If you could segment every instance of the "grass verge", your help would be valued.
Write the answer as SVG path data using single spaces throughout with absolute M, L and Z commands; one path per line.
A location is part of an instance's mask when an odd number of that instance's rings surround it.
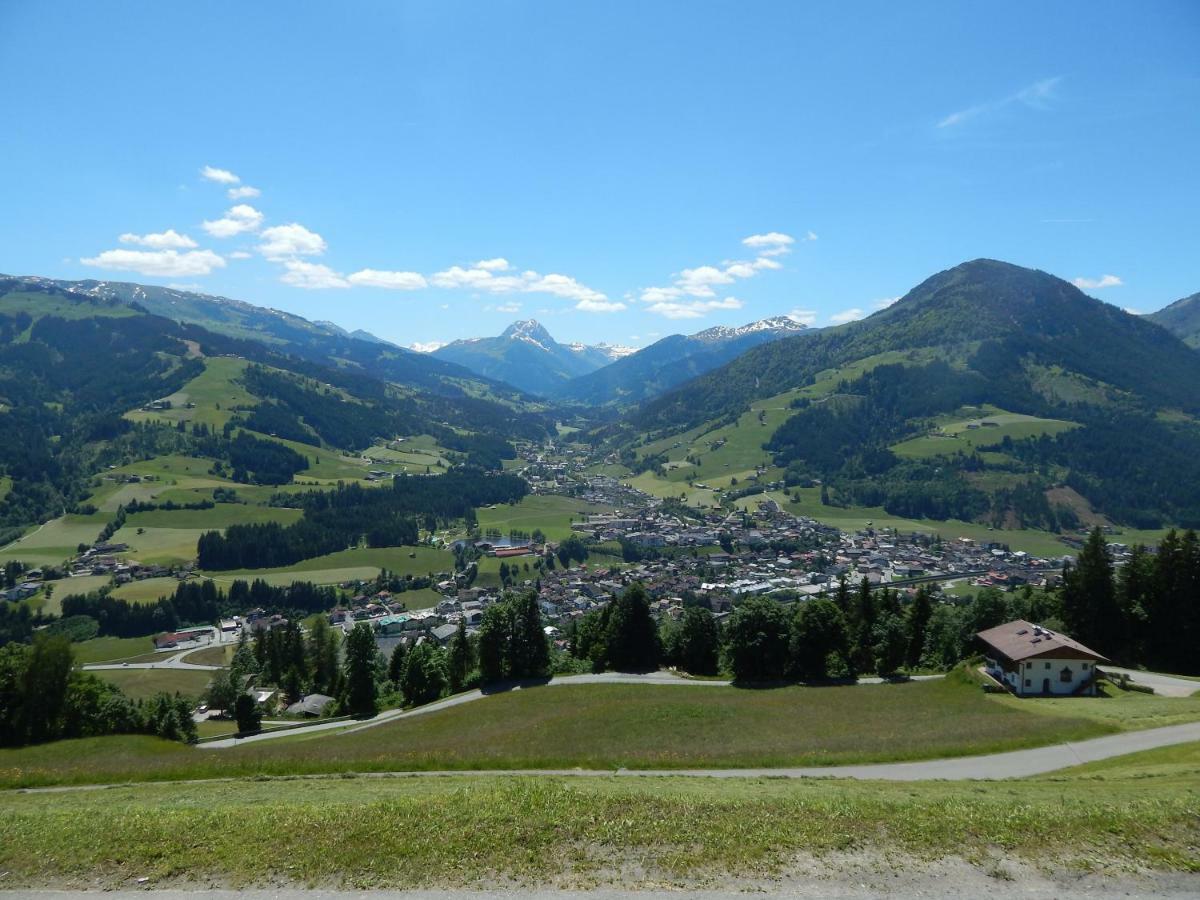
M 506 883 L 584 886 L 615 880 L 642 886 L 711 884 L 734 878 L 776 878 L 814 860 L 832 870 L 849 858 L 900 868 L 956 857 L 988 869 L 997 855 L 1046 868 L 1200 871 L 1194 850 L 1200 835 L 1200 744 L 1130 756 L 1099 771 L 1089 767 L 1048 780 L 906 784 L 776 780 L 535 778 L 251 780 L 222 785 L 145 785 L 66 793 L 0 794 L 0 864 L 10 888 L 85 883 L 94 888 L 116 887 L 142 876 L 156 883 L 286 884 L 405 888 Z M 269 836 L 272 853 L 262 853 L 263 836 Z

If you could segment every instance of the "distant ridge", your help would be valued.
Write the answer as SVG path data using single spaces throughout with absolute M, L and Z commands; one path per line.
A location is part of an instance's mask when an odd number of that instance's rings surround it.
M 505 382 L 530 393 L 545 396 L 550 395 L 569 379 L 597 370 L 631 351 L 627 349 L 608 345 L 562 344 L 556 341 L 541 323 L 530 319 L 514 322 L 500 336 L 456 340 L 435 350 L 429 355 L 462 366 L 482 376 Z
M 592 406 L 635 404 L 654 397 L 690 379 L 723 365 L 753 347 L 806 332 L 806 326 L 786 316 L 778 316 L 749 323 L 739 327 L 715 326 L 690 336 L 673 335 L 615 361 L 610 365 L 566 383 L 554 395 L 555 399 Z

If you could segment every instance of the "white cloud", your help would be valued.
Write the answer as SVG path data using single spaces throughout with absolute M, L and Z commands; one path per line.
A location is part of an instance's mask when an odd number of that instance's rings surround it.
M 430 341 L 428 342 L 414 342 L 409 345 L 409 349 L 421 353 L 431 353 L 444 346 L 446 342 L 436 341 Z
M 343 276 L 327 266 L 294 259 L 288 259 L 283 261 L 286 270 L 280 280 L 286 284 L 305 289 L 317 289 L 346 288 L 350 286 L 348 282 Z
M 894 297 L 886 298 L 882 298 L 873 302 L 872 307 L 876 310 L 884 309 L 892 305 L 900 299 L 900 295 Z
M 405 291 L 421 289 L 427 287 L 427 282 L 424 276 L 415 272 L 363 269 L 348 276 L 347 281 L 356 286 L 374 287 Z
M 326 251 L 326 243 L 321 236 L 298 223 L 285 224 L 264 229 L 261 233 L 263 241 L 257 248 L 262 255 L 271 260 L 280 260 L 298 256 L 319 255 Z
M 700 318 L 712 311 L 742 309 L 743 302 L 733 297 L 728 297 L 721 300 L 705 300 L 663 301 L 654 303 L 647 307 L 648 311 L 665 317 L 669 319 L 689 319 Z
M 1076 277 L 1072 282 L 1077 288 L 1088 290 L 1102 289 L 1112 287 L 1122 286 L 1123 282 L 1120 277 L 1110 274 L 1104 274 L 1098 279 L 1091 279 L 1083 277 Z
M 625 303 L 618 301 L 583 299 L 576 304 L 575 309 L 583 312 L 600 313 L 608 313 L 622 311 L 627 308 Z
M 792 236 L 778 232 L 770 232 L 768 233 L 751 235 L 742 240 L 743 245 L 754 249 L 765 248 L 769 249 L 782 246 L 786 247 L 791 245 L 796 241 Z
M 209 250 L 193 250 L 182 253 L 174 249 L 158 250 L 138 250 L 115 249 L 102 252 L 96 256 L 79 260 L 84 265 L 115 270 L 133 271 L 143 275 L 173 277 L 180 277 L 208 275 L 215 269 L 223 267 L 227 264 L 222 257 Z
M 811 328 L 817 322 L 817 312 L 810 310 L 798 309 L 794 309 L 787 314 L 787 317 L 793 321 Z
M 234 251 L 228 254 L 228 258 L 241 260 L 242 259 L 247 259 L 252 258 L 252 254 L 248 252 L 239 250 L 240 251 Z
M 200 171 L 201 176 L 207 180 L 223 184 L 233 185 L 240 183 L 240 178 L 229 170 L 221 169 L 206 165 Z
M 499 271 L 507 271 L 510 267 L 510 263 L 504 258 L 493 258 L 479 261 L 474 264 L 472 268 L 494 272 Z
M 200 292 L 204 290 L 204 286 L 199 283 L 193 282 L 187 283 L 170 283 L 166 286 L 173 290 L 188 292 Z
M 203 227 L 207 233 L 214 237 L 223 238 L 257 230 L 264 218 L 263 214 L 253 207 L 246 204 L 238 204 L 227 210 L 223 218 L 202 223 Z
M 521 304 L 514 302 L 508 302 L 494 307 L 494 311 L 502 313 L 513 314 L 518 313 L 521 308 Z
M 819 238 L 815 232 L 808 230 L 803 240 L 809 242 L 817 241 Z
M 729 298 L 716 304 L 692 302 L 684 298 L 708 299 L 717 297 L 717 288 L 729 285 L 740 279 L 752 278 L 761 271 L 782 269 L 782 264 L 772 257 L 788 253 L 795 240 L 792 236 L 778 232 L 749 235 L 742 240 L 742 244 L 758 251 L 753 260 L 725 260 L 720 266 L 704 265 L 681 270 L 669 286 L 653 286 L 642 289 L 638 297 L 653 312 L 672 318 L 697 318 L 711 310 L 725 308 L 740 308 L 741 302 Z M 730 301 L 736 302 L 739 306 L 722 306 Z
M 1014 93 L 999 99 L 970 106 L 946 116 L 936 124 L 939 129 L 954 127 L 979 116 L 998 111 L 1015 103 L 1019 103 L 1034 109 L 1047 109 L 1057 86 L 1062 81 L 1061 76 L 1035 82 Z
M 855 307 L 834 314 L 830 316 L 830 321 L 834 324 L 843 324 L 861 319 L 864 317 L 863 309 Z
M 498 294 L 513 293 L 544 293 L 581 303 L 587 301 L 593 304 L 607 303 L 608 299 L 603 293 L 587 287 L 570 276 L 554 273 L 544 275 L 532 270 L 526 270 L 518 274 L 495 274 L 509 271 L 510 265 L 506 259 L 499 258 L 479 261 L 470 268 L 454 266 L 429 276 L 429 283 L 436 287 L 446 289 L 466 289 Z
M 227 196 L 232 200 L 254 198 L 261 196 L 261 191 L 257 188 L 247 185 L 230 188 L 227 192 Z
M 155 249 L 192 249 L 199 245 L 189 236 L 177 233 L 172 228 L 160 233 L 150 233 L 142 235 L 131 233 L 120 234 L 119 239 L 121 243 L 134 244 Z

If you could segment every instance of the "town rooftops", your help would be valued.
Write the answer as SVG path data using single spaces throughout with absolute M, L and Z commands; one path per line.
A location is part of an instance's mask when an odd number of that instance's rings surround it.
M 1084 659 L 1108 662 L 1107 658 L 1069 637 L 1023 620 L 1016 620 L 978 633 L 977 637 L 991 649 L 1013 662 L 1036 657 Z

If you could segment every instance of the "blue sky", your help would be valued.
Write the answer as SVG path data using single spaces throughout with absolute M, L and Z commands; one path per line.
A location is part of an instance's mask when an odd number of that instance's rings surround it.
M 867 314 L 938 270 L 985 255 L 1051 271 L 1120 306 L 1147 312 L 1200 289 L 1200 3 L 871 3 L 639 2 L 73 3 L 0 1 L 0 208 L 0 272 L 184 285 L 374 332 L 404 345 L 496 333 L 515 318 L 538 317 L 559 339 L 643 345 L 660 335 L 788 313 L 820 326 Z

